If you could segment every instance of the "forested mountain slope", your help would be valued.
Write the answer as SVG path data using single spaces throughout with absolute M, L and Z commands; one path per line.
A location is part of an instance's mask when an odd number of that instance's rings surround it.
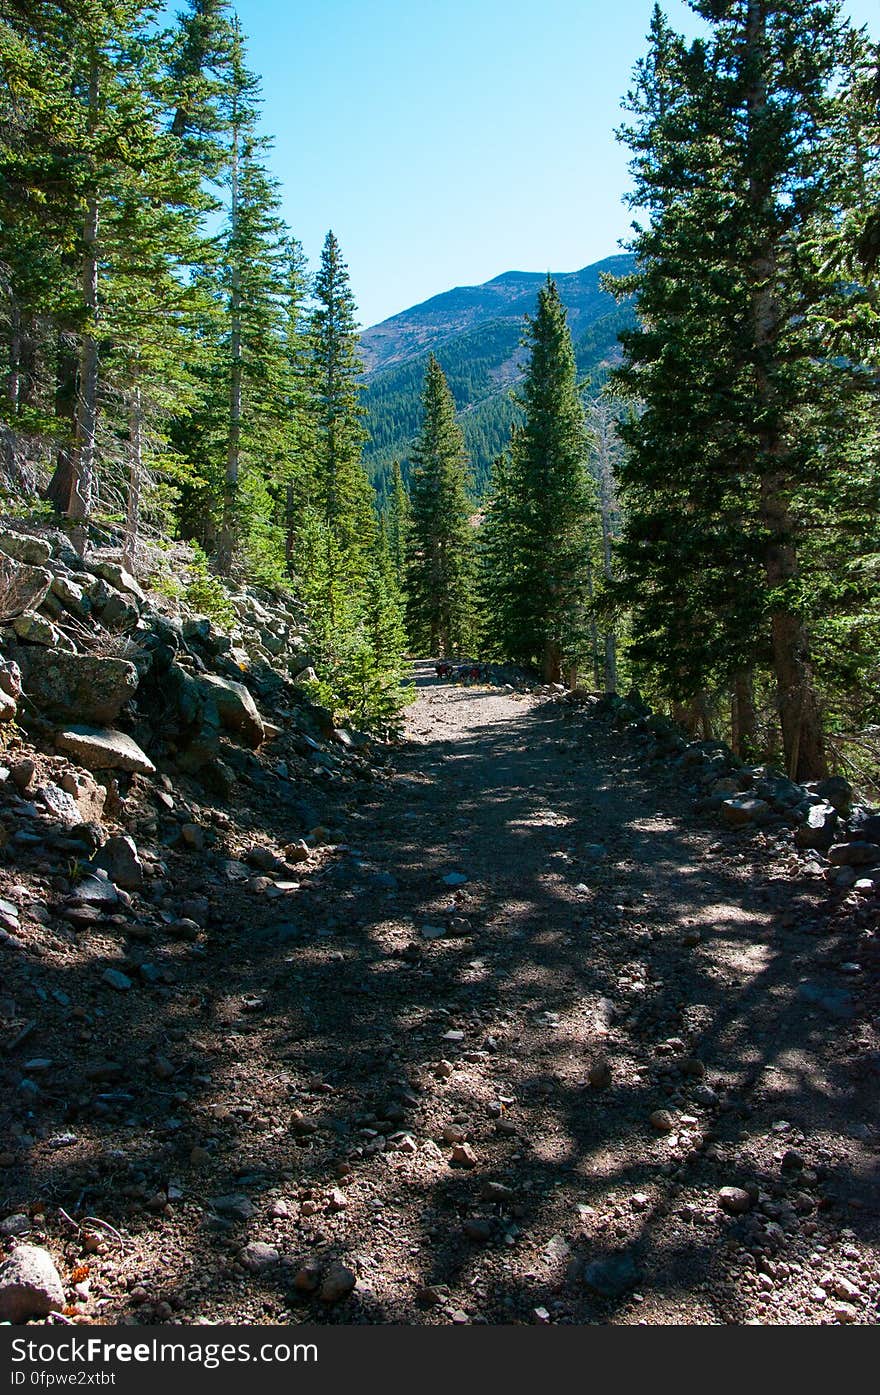
M 523 354 L 520 345 L 526 315 L 534 312 L 537 293 L 545 275 L 535 272 L 507 272 L 480 286 L 456 288 L 409 309 L 365 331 L 359 345 L 367 368 L 365 401 L 370 438 L 365 458 L 382 495 L 390 464 L 396 458 L 406 461 L 411 443 L 419 428 L 421 391 L 429 354 L 433 351 L 442 366 L 455 399 L 473 467 L 477 489 L 482 492 L 492 460 L 505 446 L 518 410 L 509 395 L 522 373 Z M 632 306 L 618 306 L 600 284 L 602 273 L 626 274 L 633 269 L 633 258 L 619 254 L 570 274 L 555 275 L 571 328 L 581 377 L 598 377 L 618 356 L 617 332 L 634 321 Z

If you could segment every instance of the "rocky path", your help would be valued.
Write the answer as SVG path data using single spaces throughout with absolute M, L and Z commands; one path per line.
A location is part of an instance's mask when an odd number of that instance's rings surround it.
M 419 694 L 392 777 L 360 787 L 327 835 L 321 867 L 282 903 L 233 887 L 200 943 L 180 946 L 173 989 L 89 1008 L 88 1043 L 114 1059 L 104 1115 L 91 1109 L 64 1147 L 62 1115 L 21 1176 L 4 1173 L 6 1207 L 26 1211 L 68 1280 L 76 1263 L 86 1271 L 69 1309 L 91 1321 L 423 1323 L 865 1323 L 878 1319 L 877 1078 L 869 1073 L 879 1023 L 864 1020 L 860 943 L 830 920 L 822 884 L 796 881 L 764 835 L 719 833 L 693 814 L 693 799 L 604 728 L 539 697 L 439 683 L 425 663 L 416 671 Z

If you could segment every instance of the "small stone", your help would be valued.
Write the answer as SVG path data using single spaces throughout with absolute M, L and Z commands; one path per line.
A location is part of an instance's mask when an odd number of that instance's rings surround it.
M 248 1220 L 254 1216 L 254 1207 L 249 1197 L 242 1194 L 227 1194 L 213 1198 L 211 1203 L 214 1209 L 219 1215 L 228 1217 L 235 1220 Z
M 333 1188 L 328 1199 L 327 1208 L 328 1212 L 339 1212 L 348 1209 L 348 1200 L 344 1193 L 338 1188 Z
M 457 887 L 466 884 L 469 880 L 468 876 L 460 872 L 451 872 L 443 877 L 443 884 L 449 887 Z
M 463 1232 L 467 1238 L 479 1243 L 488 1242 L 492 1237 L 494 1227 L 492 1222 L 489 1218 L 481 1217 L 475 1217 L 466 1219 L 463 1225 Z
M 727 1212 L 734 1215 L 742 1215 L 751 1210 L 753 1203 L 750 1193 L 744 1189 L 734 1186 L 726 1186 L 721 1188 L 718 1194 L 720 1205 Z
M 649 1118 L 649 1121 L 653 1129 L 661 1133 L 671 1133 L 675 1126 L 674 1117 L 670 1111 L 663 1109 L 653 1111 Z
M 451 1166 L 470 1169 L 476 1166 L 478 1161 L 476 1154 L 468 1144 L 462 1143 L 454 1146 L 449 1160 Z
M 17 1213 L 4 1218 L 0 1223 L 0 1234 L 7 1236 L 14 1236 L 26 1234 L 31 1230 L 31 1221 L 28 1215 L 21 1213 Z
M 846 1302 L 837 1301 L 832 1306 L 832 1313 L 838 1323 L 843 1324 L 849 1324 L 858 1321 L 858 1311 L 854 1306 Z
M 341 1262 L 335 1261 L 329 1266 L 324 1275 L 321 1284 L 319 1296 L 322 1301 L 328 1303 L 334 1303 L 348 1296 L 354 1289 L 357 1281 L 354 1272 Z
M 249 1273 L 257 1274 L 262 1272 L 278 1262 L 280 1258 L 278 1250 L 268 1244 L 258 1241 L 251 1241 L 239 1253 L 239 1262 Z
M 0 1321 L 17 1325 L 32 1319 L 46 1317 L 50 1312 L 63 1310 L 65 1303 L 64 1288 L 52 1257 L 45 1248 L 24 1244 L 16 1247 L 10 1256 L 0 1267 Z
M 180 837 L 184 845 L 195 851 L 200 851 L 204 850 L 206 841 L 204 830 L 197 824 L 189 822 L 182 825 L 180 829 Z
M 120 992 L 129 990 L 132 986 L 132 980 L 120 971 L 111 968 L 104 971 L 102 975 L 102 980 L 109 986 Z
M 457 1125 L 448 1125 L 443 1127 L 441 1134 L 443 1141 L 448 1144 L 457 1144 L 465 1142 L 466 1136 L 464 1129 Z
M 439 939 L 444 937 L 446 933 L 445 927 L 440 925 L 428 924 L 423 924 L 420 929 L 420 933 L 423 938 L 429 940 Z
M 298 1269 L 293 1280 L 294 1286 L 300 1293 L 314 1293 L 321 1283 L 323 1270 L 319 1261 L 314 1260 L 307 1262 Z
M 612 1080 L 612 1070 L 610 1062 L 606 1058 L 602 1057 L 593 1062 L 589 1069 L 588 1077 L 591 1088 L 598 1091 L 603 1091 L 610 1087 Z

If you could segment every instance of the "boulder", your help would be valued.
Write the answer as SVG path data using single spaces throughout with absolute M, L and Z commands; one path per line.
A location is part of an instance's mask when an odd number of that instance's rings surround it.
M 26 610 L 12 620 L 12 627 L 17 637 L 29 645 L 44 646 L 54 650 L 63 651 L 73 650 L 72 642 L 48 620 L 36 612 Z
M 90 654 L 35 651 L 27 655 L 25 682 L 28 697 L 38 709 L 53 720 L 104 724 L 114 720 L 136 691 L 139 677 L 135 666 L 126 660 Z
M 17 704 L 15 700 L 0 689 L 0 725 L 14 720 L 17 715 Z
M 44 568 L 13 562 L 5 558 L 0 558 L 0 610 L 3 620 L 7 622 L 23 613 L 37 611 L 49 592 L 53 578 L 51 572 Z
M 769 805 L 766 801 L 759 799 L 736 798 L 725 800 L 721 806 L 722 817 L 729 825 L 734 827 L 747 825 L 753 823 L 766 821 L 772 811 Z
M 83 619 L 91 612 L 91 604 L 82 586 L 77 583 L 64 573 L 58 573 L 52 578 L 51 591 L 64 609 L 77 618 Z
M 832 776 L 818 782 L 815 787 L 815 793 L 828 802 L 842 815 L 845 817 L 851 812 L 854 796 L 852 788 L 848 781 L 839 776 Z
M 5 531 L 0 538 L 0 552 L 20 562 L 36 566 L 44 566 L 52 556 L 52 548 L 49 542 L 39 537 Z
M 796 846 L 803 849 L 814 849 L 826 851 L 834 841 L 835 831 L 838 821 L 838 814 L 830 803 L 823 802 L 809 807 L 804 822 L 795 829 L 794 840 Z
M 834 866 L 844 866 L 848 867 L 880 865 L 880 845 L 862 840 L 855 840 L 850 842 L 835 845 L 830 848 L 828 854 L 829 862 Z
M 143 774 L 155 774 L 155 766 L 131 737 L 113 729 L 77 725 L 56 733 L 55 740 L 56 746 L 70 755 L 89 770 L 120 770 Z
M 121 564 L 107 560 L 100 559 L 91 562 L 91 570 L 98 576 L 107 582 L 117 591 L 133 599 L 140 605 L 144 604 L 148 598 L 136 580 Z
M 51 1255 L 44 1248 L 22 1243 L 15 1248 L 10 1256 L 0 1267 L 0 1321 L 17 1325 L 35 1318 L 42 1318 L 54 1311 L 61 1311 L 65 1305 L 65 1296 L 61 1279 Z
M 223 727 L 244 739 L 247 744 L 255 748 L 261 744 L 265 735 L 263 723 L 250 692 L 242 684 L 210 674 L 201 675 L 198 682 L 202 689 L 215 703 Z

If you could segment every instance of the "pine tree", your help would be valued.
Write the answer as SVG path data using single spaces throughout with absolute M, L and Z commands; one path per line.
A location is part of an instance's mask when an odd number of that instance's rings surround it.
M 455 419 L 455 404 L 440 365 L 432 353 L 427 368 L 422 401 L 424 417 L 421 432 L 411 452 L 412 479 L 407 582 L 409 632 L 416 647 L 426 646 L 432 655 L 445 655 L 466 650 L 473 637 L 473 532 L 469 521 L 471 506 L 468 495 L 469 475 L 463 435 Z
M 347 580 L 354 587 L 363 583 L 373 538 L 373 495 L 360 457 L 365 436 L 360 401 L 363 366 L 357 354 L 358 339 L 354 301 L 347 269 L 336 237 L 330 230 L 326 237 L 314 288 L 315 305 L 310 324 L 312 386 L 316 403 L 315 486 L 313 502 L 329 534 L 336 541 Z
M 411 522 L 411 509 L 409 497 L 403 478 L 400 462 L 396 460 L 392 463 L 391 484 L 384 514 L 389 554 L 393 568 L 398 589 L 402 593 L 405 587 L 407 546 Z
M 584 650 L 584 619 L 587 602 L 587 566 L 595 539 L 596 517 L 594 494 L 586 465 L 587 449 L 583 406 L 578 391 L 574 355 L 565 312 L 555 283 L 549 276 L 539 292 L 536 315 L 528 319 L 525 342 L 530 352 L 521 398 L 525 417 L 515 456 L 513 481 L 516 543 L 516 590 L 512 602 L 517 644 L 511 657 L 542 667 L 546 681 L 559 681 L 564 661 L 574 664 Z
M 694 5 L 711 26 L 711 38 L 686 47 L 655 14 L 649 57 L 640 67 L 629 107 L 636 120 L 623 133 L 634 152 L 634 205 L 648 209 L 651 224 L 635 231 L 640 272 L 620 289 L 638 291 L 642 327 L 624 337 L 628 357 L 617 382 L 645 408 L 623 429 L 628 451 L 621 473 L 627 517 L 620 552 L 624 575 L 622 590 L 633 606 L 634 659 L 656 672 L 674 702 L 697 697 L 714 681 L 725 682 L 735 695 L 735 730 L 749 729 L 752 672 L 773 669 L 786 768 L 801 779 L 824 772 L 826 761 L 811 645 L 817 618 L 828 601 L 820 571 L 814 572 L 817 488 L 842 516 L 850 514 L 852 494 L 840 407 L 858 393 L 852 366 L 830 356 L 816 325 L 848 299 L 844 286 L 823 284 L 803 256 L 813 226 L 838 221 L 839 183 L 829 176 L 829 155 L 847 39 L 836 4 L 747 2 L 721 7 L 708 1 Z

